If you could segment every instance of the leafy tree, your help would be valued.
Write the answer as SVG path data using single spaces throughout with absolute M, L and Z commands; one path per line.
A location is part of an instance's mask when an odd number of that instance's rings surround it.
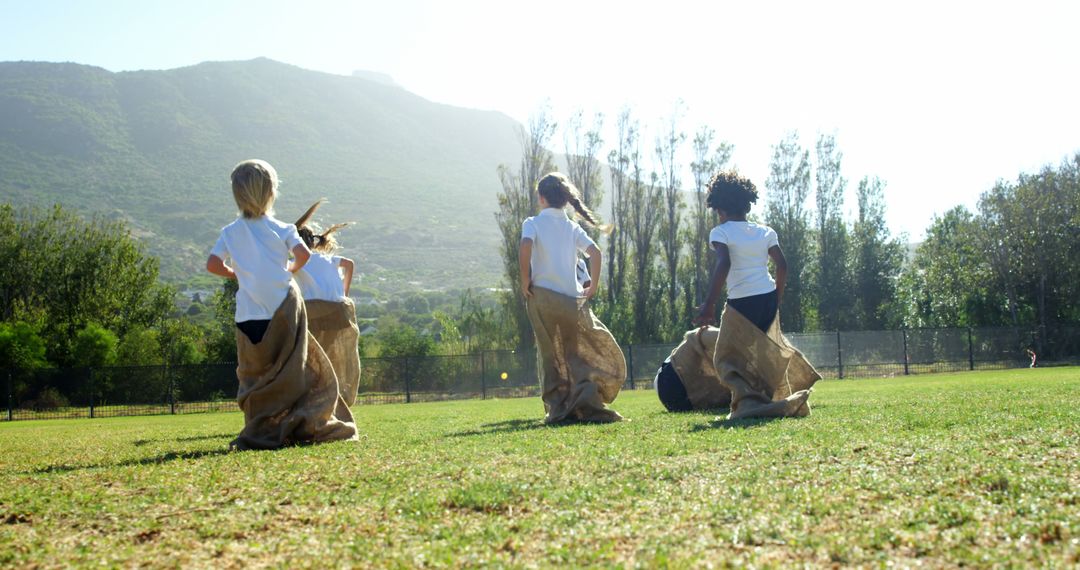
M 95 323 L 89 323 L 77 332 L 72 344 L 73 357 L 71 361 L 72 365 L 82 367 L 98 367 L 112 365 L 116 363 L 118 339 L 114 333 Z
M 158 264 L 129 233 L 123 224 L 96 217 L 86 220 L 59 206 L 47 210 L 31 209 L 16 210 L 8 204 L 0 207 L 0 251 L 14 271 L 0 272 L 0 321 L 9 321 L 21 314 L 31 313 L 38 316 L 42 325 L 39 334 L 45 341 L 48 360 L 59 365 L 72 365 L 84 360 L 71 349 L 77 333 L 93 323 L 115 334 L 123 335 L 131 328 L 154 325 L 172 308 L 173 290 L 158 283 Z
M 852 274 L 849 268 L 849 237 L 842 210 L 846 181 L 841 174 L 842 153 L 837 148 L 835 137 L 830 135 L 820 135 L 816 147 L 816 216 L 817 228 L 816 269 L 813 273 L 815 284 L 812 290 L 817 302 L 818 327 L 825 330 L 835 330 L 849 328 L 852 324 L 852 302 L 853 296 Z
M 24 322 L 0 322 L 0 368 L 19 368 L 26 369 L 46 367 L 48 365 L 45 354 L 45 343 L 32 325 Z
M 665 286 L 668 323 L 670 327 L 683 328 L 688 316 L 677 309 L 679 259 L 684 246 L 681 229 L 684 204 L 682 197 L 682 182 L 680 176 L 682 168 L 679 158 L 681 145 L 686 141 L 686 135 L 679 130 L 678 121 L 683 110 L 681 101 L 670 117 L 664 122 L 662 133 L 656 138 L 655 153 L 659 168 L 658 193 L 661 200 L 663 213 L 658 234 L 659 243 L 664 262 L 666 282 Z
M 853 228 L 853 234 L 855 290 L 854 316 L 857 327 L 866 330 L 876 330 L 900 324 L 894 301 L 897 283 L 904 261 L 904 246 L 901 241 L 892 239 L 885 221 L 884 182 L 877 178 L 864 178 L 858 183 L 857 198 L 858 208 L 856 221 Z
M 712 176 L 726 167 L 731 158 L 734 148 L 732 144 L 722 141 L 714 147 L 715 132 L 711 127 L 703 126 L 695 134 L 692 141 L 693 159 L 690 166 L 694 181 L 694 197 L 690 211 L 690 221 L 687 238 L 689 242 L 688 247 L 692 269 L 692 286 L 693 298 L 690 302 L 691 306 L 696 307 L 703 303 L 707 294 L 710 267 L 714 265 L 713 252 L 708 242 L 708 235 L 715 222 L 715 218 L 707 205 L 708 184 Z
M 389 321 L 380 320 L 379 330 L 376 336 L 379 343 L 379 349 L 378 356 L 383 358 L 400 357 L 426 356 L 435 352 L 436 345 L 434 340 L 431 336 L 421 333 L 414 328 Z
M 766 181 L 767 201 L 765 216 L 767 222 L 776 232 L 788 263 L 788 277 L 780 310 L 782 327 L 787 331 L 806 331 L 805 283 L 804 276 L 810 253 L 810 228 L 809 215 L 806 209 L 810 191 L 810 175 L 809 152 L 801 148 L 797 132 L 792 132 L 773 148 L 773 156 L 770 163 L 770 173 Z

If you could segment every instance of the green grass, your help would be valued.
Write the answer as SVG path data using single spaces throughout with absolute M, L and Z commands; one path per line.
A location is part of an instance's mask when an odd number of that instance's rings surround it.
M 361 407 L 356 412 L 363 440 L 266 452 L 229 453 L 224 450 L 243 422 L 239 413 L 0 424 L 0 566 L 384 566 L 395 567 L 489 565 L 522 566 L 881 565 L 1076 566 L 1080 558 L 1080 368 L 1061 368 L 964 373 L 879 380 L 825 381 L 813 392 L 814 415 L 802 420 L 724 422 L 715 413 L 663 414 L 653 392 L 624 393 L 614 405 L 631 423 L 543 427 L 539 399 L 477 401 Z

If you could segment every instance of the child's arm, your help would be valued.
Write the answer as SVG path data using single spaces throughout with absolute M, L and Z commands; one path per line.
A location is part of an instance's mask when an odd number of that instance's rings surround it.
M 352 259 L 342 257 L 340 259 L 339 266 L 343 269 L 344 295 L 348 297 L 355 265 Z
M 585 251 L 589 257 L 589 265 L 590 285 L 584 290 L 584 295 L 586 299 L 593 297 L 598 290 L 598 286 L 601 274 L 602 258 L 601 251 L 594 244 Z
M 775 266 L 775 278 L 778 306 L 782 299 L 785 285 L 786 284 L 787 266 L 786 258 L 778 244 L 769 248 L 768 253 Z
M 531 238 L 524 238 L 520 241 L 519 250 L 519 268 L 520 282 L 522 294 L 526 299 L 532 298 L 531 285 L 531 254 L 533 242 Z
M 291 249 L 294 258 L 287 268 L 291 273 L 295 273 L 301 269 L 307 262 L 310 259 L 311 253 L 307 246 L 303 243 L 301 243 Z
M 731 267 L 730 255 L 727 244 L 716 242 L 711 242 L 717 254 L 717 262 L 712 273 L 707 300 L 699 309 L 698 315 L 694 318 L 693 323 L 700 326 L 714 324 L 715 305 L 725 283 Z
M 236 279 L 235 273 L 219 256 L 212 254 L 208 257 L 206 268 L 208 272 L 229 279 Z

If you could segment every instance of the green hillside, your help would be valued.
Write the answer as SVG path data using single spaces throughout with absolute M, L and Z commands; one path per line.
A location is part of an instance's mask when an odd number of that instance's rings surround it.
M 393 85 L 359 76 L 348 77 L 315 72 L 265 59 L 207 63 L 181 69 L 114 73 L 95 67 L 66 63 L 0 62 L 0 201 L 42 205 L 56 202 L 127 221 L 161 261 L 165 279 L 182 284 L 204 280 L 203 262 L 220 228 L 235 216 L 228 184 L 229 170 L 238 161 L 259 156 L 275 165 L 283 181 L 277 216 L 291 221 L 319 196 L 330 198 L 318 220 L 357 222 L 340 236 L 347 254 L 357 258 L 366 285 L 395 291 L 416 280 L 425 288 L 493 285 L 500 279 L 495 220 L 498 163 L 515 163 L 519 152 L 515 121 L 499 113 L 464 109 L 433 103 Z

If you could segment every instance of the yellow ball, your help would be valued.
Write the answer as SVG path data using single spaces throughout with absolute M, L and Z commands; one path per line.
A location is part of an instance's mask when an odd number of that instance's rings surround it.
M 502 380 L 506 380 L 508 378 L 508 374 L 506 372 L 502 372 L 504 373 L 501 373 L 500 377 Z

